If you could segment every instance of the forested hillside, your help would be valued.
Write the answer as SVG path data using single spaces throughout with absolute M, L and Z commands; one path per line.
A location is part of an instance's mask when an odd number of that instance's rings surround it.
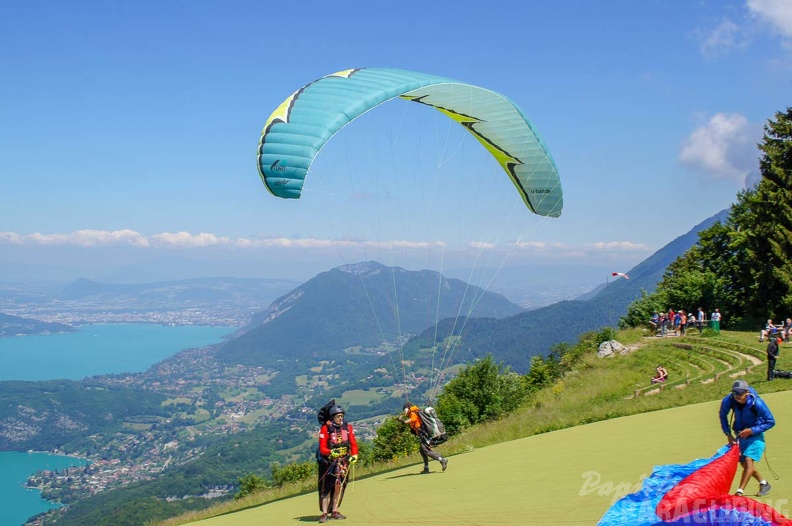
M 470 361 L 490 353 L 522 374 L 529 370 L 532 356 L 546 355 L 554 344 L 576 342 L 581 334 L 608 326 L 616 327 L 632 302 L 641 297 L 642 291 L 653 291 L 662 278 L 667 266 L 697 242 L 699 233 L 725 218 L 728 211 L 723 211 L 697 225 L 686 234 L 677 238 L 628 272 L 630 279 L 619 279 L 605 286 L 591 298 L 574 301 L 566 301 L 501 319 L 470 319 L 463 325 L 452 319 L 443 320 L 438 326 L 437 332 L 440 338 L 446 338 L 454 329 L 454 334 L 461 334 L 461 341 L 455 344 L 454 360 Z M 435 329 L 426 331 L 408 343 L 405 353 L 415 352 L 419 348 L 430 347 L 435 339 Z
M 315 361 L 337 358 L 345 349 L 358 348 L 365 354 L 382 354 L 398 345 L 405 339 L 435 325 L 438 319 L 461 316 L 505 317 L 523 310 L 499 294 L 488 292 L 455 279 L 447 279 L 432 271 L 409 271 L 372 262 L 335 268 L 320 274 L 276 301 L 263 313 L 256 318 L 248 331 L 223 345 L 217 353 L 218 359 L 229 364 L 257 365 L 281 370 L 284 363 L 305 360 Z

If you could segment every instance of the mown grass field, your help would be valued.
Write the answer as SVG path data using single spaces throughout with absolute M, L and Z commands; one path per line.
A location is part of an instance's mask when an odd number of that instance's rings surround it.
M 767 458 L 780 479 L 774 480 L 764 460 L 759 469 L 775 488 L 766 501 L 788 516 L 791 512 L 788 499 L 792 496 L 792 456 L 786 454 L 786 444 L 792 444 L 792 380 L 765 381 L 764 347 L 753 334 L 724 332 L 718 337 L 700 339 L 696 333 L 687 338 L 642 338 L 636 333 L 621 334 L 620 341 L 643 344 L 638 351 L 611 358 L 587 357 L 579 370 L 534 397 L 529 405 L 504 420 L 468 430 L 438 449 L 450 459 L 448 471 L 441 473 L 436 462 L 431 475 L 420 475 L 416 457 L 392 465 L 360 468 L 342 507 L 349 524 L 371 525 L 380 524 L 594 524 L 618 497 L 636 489 L 655 465 L 686 462 L 710 456 L 725 442 L 716 416 L 719 403 L 737 377 L 747 379 L 767 401 L 779 424 L 769 432 Z M 194 523 L 206 526 L 301 523 L 318 521 L 317 497 L 314 480 L 299 487 L 281 488 L 164 524 Z M 663 363 L 671 372 L 669 383 L 660 391 L 648 383 L 657 363 Z M 778 369 L 792 369 L 792 346 L 784 344 Z M 747 490 L 755 493 L 756 481 Z

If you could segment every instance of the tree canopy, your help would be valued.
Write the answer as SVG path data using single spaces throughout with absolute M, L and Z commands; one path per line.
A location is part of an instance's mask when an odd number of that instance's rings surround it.
M 759 166 L 762 177 L 758 184 L 739 193 L 725 223 L 719 222 L 700 233 L 698 243 L 670 265 L 654 294 L 644 294 L 630 306 L 627 314 L 622 320 L 622 325 L 635 326 L 646 324 L 653 311 L 665 311 L 670 308 L 694 311 L 701 306 L 709 313 L 716 308 L 722 312 L 724 325 L 736 328 L 752 328 L 769 318 L 780 320 L 792 316 L 792 107 L 778 113 L 765 125 L 763 140 L 757 147 L 761 153 Z

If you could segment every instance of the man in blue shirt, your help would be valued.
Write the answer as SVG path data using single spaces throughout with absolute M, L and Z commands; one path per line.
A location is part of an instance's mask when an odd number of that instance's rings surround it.
M 730 444 L 738 443 L 741 453 L 740 460 L 743 470 L 739 486 L 735 494 L 741 496 L 746 485 L 752 476 L 758 480 L 760 484 L 758 496 L 765 496 L 770 492 L 771 486 L 759 473 L 755 468 L 755 463 L 760 461 L 765 448 L 764 432 L 772 428 L 775 424 L 774 418 L 766 404 L 748 384 L 745 380 L 736 380 L 733 384 L 731 392 L 722 401 L 719 413 L 721 427 Z M 736 437 L 732 433 L 729 427 L 728 417 L 730 410 L 733 414 L 733 422 L 731 426 Z

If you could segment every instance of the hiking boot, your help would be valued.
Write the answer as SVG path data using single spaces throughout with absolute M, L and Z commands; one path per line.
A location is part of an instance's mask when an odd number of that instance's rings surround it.
M 737 496 L 743 496 L 743 490 L 741 489 L 739 489 L 735 491 L 734 495 Z
M 420 473 L 421 474 L 429 474 L 430 472 L 428 465 L 427 467 L 426 465 Z
M 443 458 L 440 462 L 442 467 L 442 471 L 445 471 L 447 467 L 448 461 L 448 459 L 447 458 Z
M 335 520 L 342 520 L 348 518 L 339 512 L 338 511 L 334 511 L 331 515 L 331 518 Z
M 318 522 L 321 523 L 326 523 L 328 519 L 328 515 L 326 513 L 322 513 L 320 517 Z
M 758 493 L 757 496 L 765 496 L 770 492 L 772 488 L 770 484 L 768 483 L 764 483 L 766 484 L 760 484 L 760 488 Z

